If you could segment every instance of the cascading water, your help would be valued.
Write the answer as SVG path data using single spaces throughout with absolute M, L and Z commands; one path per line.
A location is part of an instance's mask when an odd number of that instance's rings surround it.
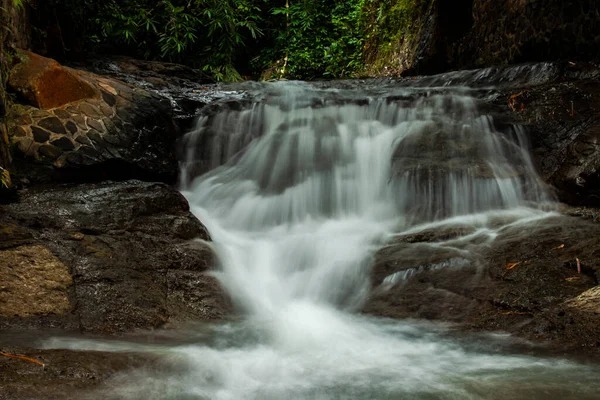
M 242 320 L 214 327 L 210 339 L 198 339 L 199 343 L 156 349 L 178 366 L 164 376 L 147 371 L 119 379 L 103 396 L 132 399 L 512 399 L 547 398 L 549 392 L 560 398 L 593 398 L 599 388 L 594 370 L 567 362 L 489 352 L 476 345 L 459 344 L 431 326 L 373 318 L 353 313 L 361 308 L 370 293 L 369 266 L 373 252 L 396 232 L 434 225 L 450 218 L 473 218 L 469 214 L 502 213 L 513 223 L 521 218 L 544 218 L 542 208 L 553 202 L 531 165 L 522 131 L 516 126 L 498 130 L 492 118 L 478 112 L 475 99 L 463 90 L 445 92 L 414 88 L 383 96 L 375 92 L 358 98 L 351 92 L 316 89 L 305 83 L 266 84 L 261 102 L 235 107 L 225 106 L 199 119 L 196 129 L 185 137 L 186 157 L 183 163 L 183 189 L 194 211 L 209 229 L 222 267 L 217 276 L 244 313 Z M 557 373 L 572 383 L 564 386 L 554 379 Z
M 188 135 L 188 144 L 198 143 L 198 136 L 214 134 L 209 165 L 224 165 L 185 184 L 189 200 L 202 221 L 206 222 L 219 248 L 224 268 L 222 280 L 238 303 L 254 314 L 270 317 L 302 302 L 348 308 L 358 307 L 368 294 L 369 284 L 367 264 L 373 247 L 394 229 L 438 219 L 496 209 L 507 209 L 550 200 L 533 169 L 519 131 L 513 128 L 512 136 L 495 131 L 491 117 L 479 115 L 473 97 L 463 94 L 406 97 L 402 101 L 383 98 L 364 101 L 338 96 L 332 105 L 327 104 L 326 93 L 313 90 L 306 84 L 274 84 L 269 103 L 241 111 L 223 111 L 211 120 L 201 119 L 196 130 Z M 187 164 L 193 167 L 198 162 L 193 144 L 189 149 Z M 234 143 L 248 143 L 247 135 L 256 136 L 245 150 Z M 225 121 L 231 130 L 224 130 Z

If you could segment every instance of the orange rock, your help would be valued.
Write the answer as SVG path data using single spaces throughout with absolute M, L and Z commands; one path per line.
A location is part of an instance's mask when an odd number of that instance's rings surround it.
M 54 60 L 26 51 L 20 50 L 24 60 L 10 72 L 9 85 L 13 90 L 21 94 L 31 105 L 41 109 L 49 109 L 62 106 L 66 104 L 80 100 L 97 96 L 98 92 L 94 88 L 68 69 L 62 66 Z

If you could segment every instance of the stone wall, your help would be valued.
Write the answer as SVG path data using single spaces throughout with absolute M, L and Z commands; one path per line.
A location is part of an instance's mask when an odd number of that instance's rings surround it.
M 119 180 L 132 178 L 155 181 L 175 182 L 179 170 L 175 154 L 177 129 L 173 122 L 173 112 L 170 102 L 162 96 L 139 87 L 135 87 L 118 80 L 62 66 L 55 61 L 24 50 L 18 50 L 18 64 L 11 69 L 9 86 L 21 104 L 13 104 L 10 109 L 8 127 L 9 142 L 13 151 L 15 174 L 34 183 L 54 181 L 95 181 L 107 179 Z

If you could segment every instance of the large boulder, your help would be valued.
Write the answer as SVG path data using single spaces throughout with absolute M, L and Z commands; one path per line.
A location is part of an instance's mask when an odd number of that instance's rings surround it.
M 88 72 L 66 68 L 49 59 L 27 52 L 23 61 L 14 68 L 11 77 L 12 89 L 25 95 L 28 105 L 16 105 L 12 108 L 9 119 L 9 138 L 15 153 L 16 172 L 32 181 L 90 181 L 106 179 L 135 179 L 174 182 L 179 171 L 175 153 L 175 145 L 178 134 L 169 100 L 155 93 L 127 84 L 116 79 L 102 77 Z M 59 76 L 70 82 L 65 87 L 49 78 Z
M 22 50 L 19 55 L 22 60 L 11 71 L 9 77 L 9 88 L 15 91 L 25 99 L 27 103 L 40 109 L 50 109 L 62 106 L 76 101 L 94 97 L 98 94 L 94 88 L 71 71 L 63 67 L 54 60 L 43 57 L 31 52 Z
M 0 229 L 8 239 L 0 250 L 1 267 L 5 272 L 0 275 L 0 286 L 4 288 L 7 306 L 0 308 L 0 327 L 9 328 L 47 326 L 91 332 L 111 333 L 154 328 L 184 321 L 223 318 L 229 311 L 229 302 L 211 273 L 216 261 L 209 245 L 210 238 L 205 228 L 190 212 L 187 202 L 179 192 L 164 184 L 133 182 L 63 186 L 42 190 L 31 190 L 21 193 L 21 201 L 3 208 Z M 21 304 L 12 308 L 17 299 Z

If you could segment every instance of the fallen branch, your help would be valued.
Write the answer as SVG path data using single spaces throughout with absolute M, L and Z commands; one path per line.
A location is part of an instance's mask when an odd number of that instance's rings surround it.
M 518 262 L 514 263 L 510 263 L 506 265 L 505 270 L 502 275 L 502 276 L 503 281 L 506 275 L 507 275 L 508 271 L 512 270 L 512 269 L 521 264 L 521 262 Z M 526 261 L 525 263 L 527 263 Z
M 45 364 L 40 361 L 37 360 L 23 355 L 19 355 L 2 352 L 0 350 L 0 356 L 17 359 L 23 360 L 29 362 L 45 367 Z
M 518 262 L 514 263 L 510 263 L 506 265 L 506 270 L 510 270 L 514 268 L 520 264 L 522 262 Z

